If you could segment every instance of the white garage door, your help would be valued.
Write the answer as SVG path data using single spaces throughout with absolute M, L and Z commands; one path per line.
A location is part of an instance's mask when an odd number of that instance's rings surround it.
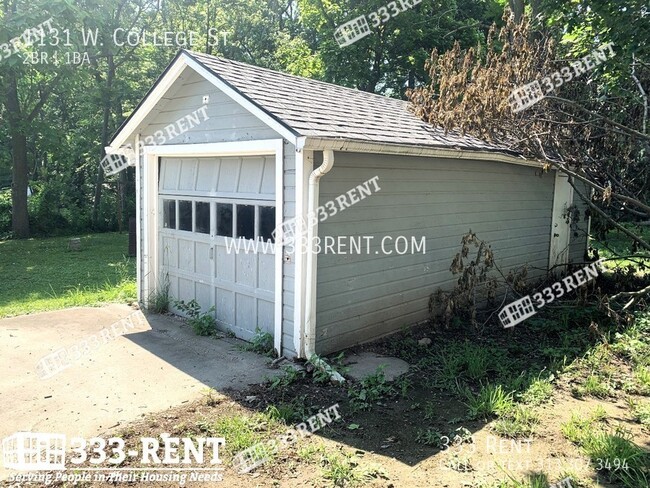
M 258 327 L 272 335 L 274 330 L 274 253 L 271 245 L 252 249 L 255 240 L 269 242 L 275 226 L 275 156 L 256 156 L 251 157 L 198 158 L 160 158 L 159 185 L 160 209 L 159 236 L 161 276 L 169 279 L 170 294 L 173 299 L 188 301 L 196 299 L 203 312 L 214 306 L 218 325 L 223 330 L 231 330 L 239 337 L 249 341 Z

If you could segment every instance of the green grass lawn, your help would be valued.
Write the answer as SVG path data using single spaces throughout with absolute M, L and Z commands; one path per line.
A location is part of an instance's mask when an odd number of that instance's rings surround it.
M 650 259 L 646 258 L 649 254 L 642 249 L 636 252 L 632 250 L 632 240 L 622 232 L 616 229 L 612 229 L 607 234 L 606 239 L 599 241 L 595 239 L 591 239 L 591 245 L 598 250 L 601 257 L 611 259 L 617 255 L 628 256 L 637 256 L 637 257 L 625 259 L 618 259 L 604 263 L 606 268 L 613 269 L 617 268 L 623 269 L 630 265 L 638 268 L 638 274 L 646 274 L 650 272 Z M 631 231 L 637 234 L 647 242 L 650 240 L 650 226 L 642 226 L 629 223 L 622 224 Z
M 135 269 L 135 258 L 127 257 L 128 234 L 106 233 L 81 236 L 81 251 L 67 251 L 69 237 L 38 239 L 0 241 L 0 317 L 78 306 L 96 305 L 108 302 L 128 302 L 136 299 Z

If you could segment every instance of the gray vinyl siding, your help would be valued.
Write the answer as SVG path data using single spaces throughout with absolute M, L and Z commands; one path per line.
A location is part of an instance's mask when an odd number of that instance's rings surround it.
M 321 240 L 328 236 L 372 235 L 370 253 L 339 255 L 321 252 L 318 258 L 317 316 L 317 353 L 325 354 L 385 335 L 428 318 L 428 297 L 438 287 L 451 288 L 457 279 L 449 270 L 453 258 L 460 249 L 461 237 L 471 229 L 481 239 L 491 244 L 497 264 L 506 272 L 517 265 L 531 265 L 530 277 L 542 276 L 548 263 L 554 184 L 553 173 L 539 176 L 534 168 L 501 163 L 336 152 L 332 170 L 320 180 L 320 205 L 375 176 L 379 176 L 379 191 L 321 223 L 318 230 Z M 426 254 L 382 255 L 380 244 L 384 235 L 426 238 Z
M 569 252 L 569 264 L 579 264 L 585 262 L 585 254 L 588 244 L 589 219 L 588 212 L 588 204 L 584 201 L 574 192 L 573 203 L 577 208 L 578 221 L 574 222 L 571 228 Z M 590 194 L 590 190 L 583 182 L 574 183 L 582 194 L 586 197 Z
M 200 123 L 184 133 L 165 141 L 165 144 L 189 144 L 240 141 L 262 139 L 274 139 L 280 137 L 277 133 L 214 86 L 189 68 L 185 69 L 182 79 L 177 80 L 160 102 L 154 111 L 149 114 L 142 123 L 141 139 L 148 135 L 152 135 L 158 130 L 163 130 L 169 124 L 174 124 L 179 120 L 203 106 L 202 100 L 204 95 L 209 95 L 209 101 L 207 111 L 208 120 L 204 120 L 203 115 L 199 114 Z

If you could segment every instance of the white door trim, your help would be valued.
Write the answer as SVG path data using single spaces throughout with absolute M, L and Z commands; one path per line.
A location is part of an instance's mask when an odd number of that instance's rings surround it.
M 554 189 L 551 230 L 549 252 L 549 269 L 555 266 L 568 264 L 569 258 L 570 230 L 570 223 L 567 222 L 566 210 L 572 205 L 573 199 L 573 189 L 569 183 L 568 176 L 556 170 Z M 553 271 L 564 271 L 564 267 L 560 266 Z
M 284 139 L 270 139 L 247 141 L 197 144 L 163 145 L 144 146 L 143 150 L 145 165 L 143 172 L 145 176 L 143 201 L 144 211 L 143 228 L 144 246 L 143 273 L 145 277 L 143 285 L 143 294 L 146 302 L 152 290 L 155 290 L 158 271 L 158 232 L 160 215 L 158 207 L 158 161 L 160 157 L 211 157 L 269 155 L 275 155 L 275 187 L 276 227 L 282 222 L 284 211 L 284 163 Z M 277 235 L 275 246 L 274 327 L 274 346 L 281 355 L 282 339 L 282 317 L 283 285 L 281 235 Z

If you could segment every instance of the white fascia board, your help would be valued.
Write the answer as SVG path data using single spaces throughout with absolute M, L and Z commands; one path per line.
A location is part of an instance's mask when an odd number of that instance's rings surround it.
M 175 81 L 180 77 L 187 65 L 184 58 L 181 55 L 169 68 L 167 72 L 159 82 L 155 89 L 146 97 L 128 122 L 114 138 L 109 147 L 116 148 L 121 147 L 133 134 L 144 120 L 148 114 L 152 111 Z
M 194 157 L 248 156 L 276 154 L 282 151 L 282 139 L 269 139 L 267 140 L 258 140 L 212 143 L 187 144 L 167 145 L 149 145 L 143 147 L 144 154 L 155 154 L 156 156 L 173 157 L 191 156 Z
M 537 161 L 513 156 L 497 152 L 474 150 L 463 150 L 407 145 L 386 144 L 367 142 L 315 138 L 307 137 L 303 147 L 310 150 L 324 150 L 329 149 L 337 151 L 415 156 L 454 159 L 461 159 L 500 162 L 538 168 L 542 168 L 544 163 Z
M 275 131 L 285 139 L 296 146 L 298 136 L 292 131 L 272 117 L 262 109 L 225 83 L 206 68 L 184 52 L 180 59 L 184 59 L 188 66 L 193 69 L 211 83 L 218 89 Z

